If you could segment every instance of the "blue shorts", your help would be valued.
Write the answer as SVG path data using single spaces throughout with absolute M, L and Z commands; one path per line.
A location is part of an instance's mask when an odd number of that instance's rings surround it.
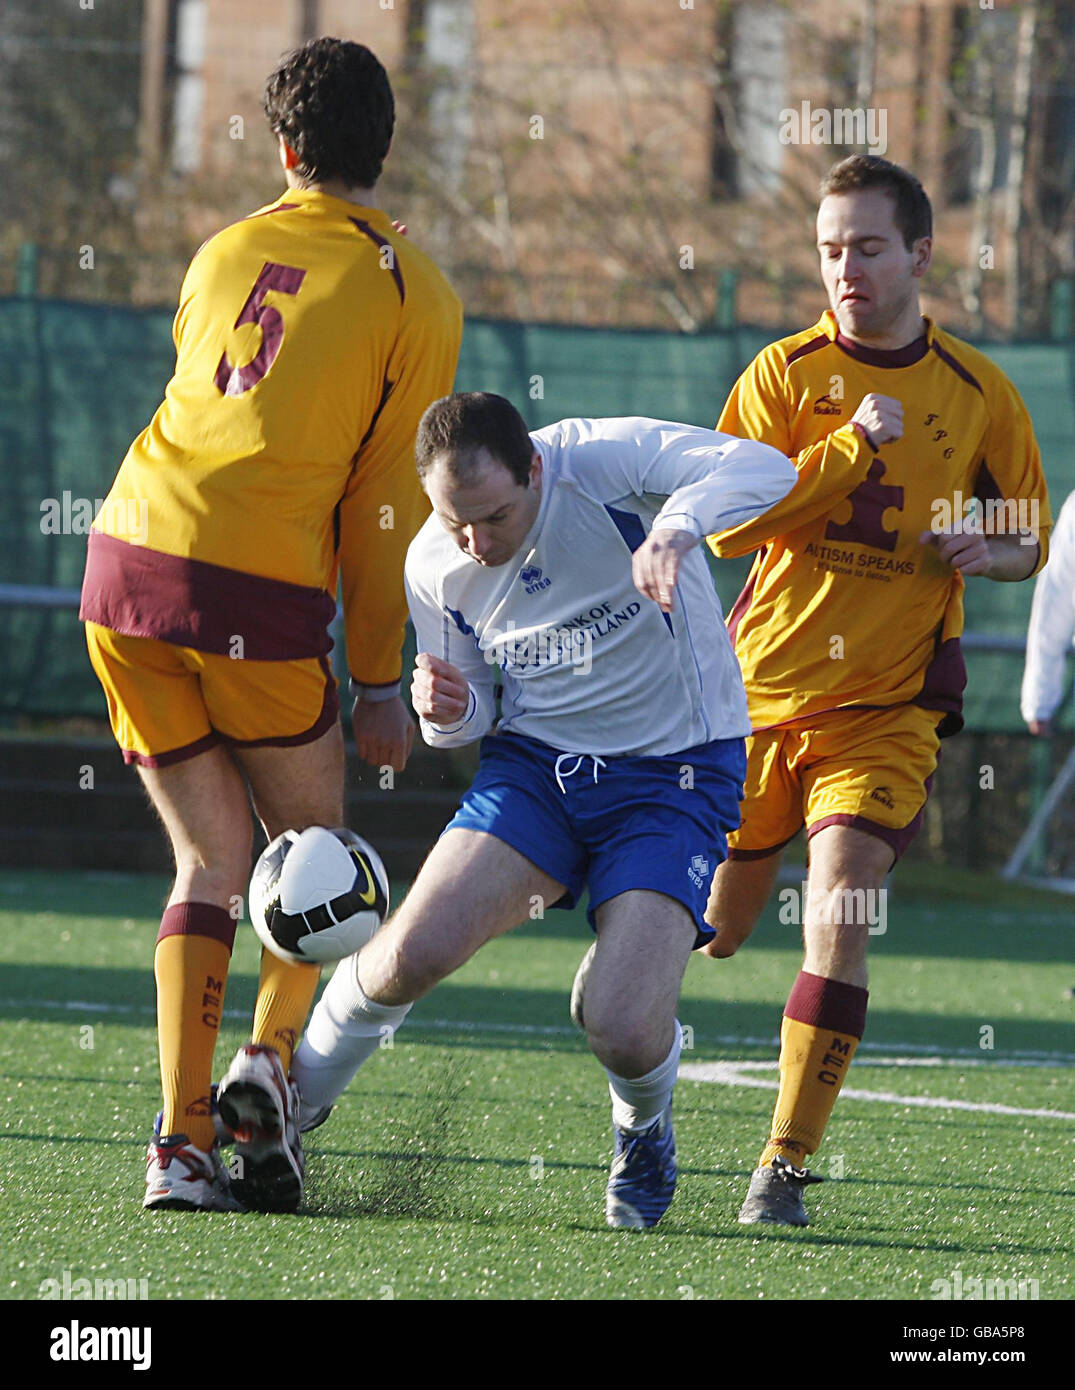
M 569 755 L 523 735 L 508 733 L 482 739 L 479 770 L 449 827 L 485 832 L 507 843 L 567 889 L 555 907 L 572 909 L 586 885 L 589 889 L 588 919 L 594 928 L 596 911 L 603 903 L 629 890 L 655 891 L 682 903 L 693 916 L 698 932 L 696 948 L 716 934 L 704 919 L 715 867 L 726 858 L 726 835 L 738 828 L 746 768 L 745 741 L 741 738 L 718 740 L 663 757 Z

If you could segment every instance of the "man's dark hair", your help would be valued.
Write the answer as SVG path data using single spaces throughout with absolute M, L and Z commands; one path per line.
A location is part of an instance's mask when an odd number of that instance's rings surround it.
M 433 402 L 426 410 L 419 424 L 416 440 L 416 462 L 419 475 L 423 479 L 437 458 L 444 458 L 453 477 L 465 483 L 474 466 L 478 453 L 484 448 L 507 469 L 519 486 L 528 487 L 534 448 L 524 418 L 506 398 L 488 392 L 470 392 L 450 395 Z
M 903 167 L 877 156 L 856 153 L 835 165 L 822 181 L 819 191 L 822 199 L 831 195 L 876 188 L 888 193 L 895 205 L 895 222 L 903 237 L 906 249 L 911 250 L 915 241 L 932 235 L 932 213 L 930 201 L 918 179 Z
M 299 158 L 295 171 L 308 184 L 337 179 L 350 187 L 372 188 L 380 176 L 394 128 L 394 101 L 387 73 L 372 51 L 360 44 L 323 36 L 288 54 L 266 82 L 263 104 L 272 132 L 283 137 Z

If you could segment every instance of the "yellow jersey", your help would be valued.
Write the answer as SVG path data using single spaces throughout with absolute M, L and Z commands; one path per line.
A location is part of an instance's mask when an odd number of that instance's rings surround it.
M 909 347 L 890 352 L 864 348 L 843 337 L 830 310 L 813 327 L 765 347 L 738 379 L 721 414 L 718 429 L 768 443 L 792 457 L 800 479 L 786 498 L 759 518 L 708 540 L 715 554 L 735 557 L 763 546 L 728 620 L 744 677 L 753 727 L 763 729 L 846 707 L 879 708 L 907 702 L 943 712 L 941 735 L 958 731 L 966 673 L 959 647 L 964 581 L 919 536 L 963 517 L 978 498 L 978 521 L 988 533 L 990 517 L 1025 525 L 1027 545 L 1038 545 L 1036 569 L 1045 562 L 1050 521 L 1046 486 L 1030 418 L 1012 382 L 982 353 L 925 321 L 925 334 Z M 904 435 L 876 450 L 850 418 L 870 392 L 895 397 L 904 405 Z
M 432 261 L 393 229 L 385 213 L 314 191 L 290 189 L 277 201 L 219 232 L 200 248 L 186 274 L 174 326 L 177 363 L 160 409 L 132 445 L 93 526 L 81 616 L 117 631 L 250 658 L 285 659 L 322 655 L 331 645 L 326 628 L 334 613 L 338 578 L 342 581 L 348 660 L 353 677 L 367 686 L 398 680 L 406 609 L 402 575 L 406 549 L 430 510 L 416 476 L 412 445 L 424 408 L 452 388 L 462 330 L 460 301 Z

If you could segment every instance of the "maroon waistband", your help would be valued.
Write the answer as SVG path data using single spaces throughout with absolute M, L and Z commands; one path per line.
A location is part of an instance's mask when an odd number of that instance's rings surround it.
M 128 636 L 153 638 L 202 651 L 253 660 L 292 660 L 323 656 L 333 648 L 327 628 L 335 614 L 335 602 L 325 590 L 267 578 L 194 559 L 170 555 L 91 530 L 79 617 Z

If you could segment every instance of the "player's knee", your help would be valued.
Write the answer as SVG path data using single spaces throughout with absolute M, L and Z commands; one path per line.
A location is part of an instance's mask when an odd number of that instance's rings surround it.
M 253 847 L 253 834 L 249 825 L 235 826 L 226 836 L 209 839 L 200 844 L 190 844 L 174 847 L 176 864 L 176 878 L 189 886 L 191 891 L 201 895 L 228 896 L 245 893 L 250 876 Z
M 659 1064 L 662 1059 L 651 1020 L 644 1018 L 630 1018 L 623 1015 L 603 1016 L 599 1013 L 592 1020 L 588 1011 L 585 1016 L 587 1035 L 590 1047 L 597 1059 L 609 1070 L 621 1076 L 640 1076 Z
M 808 915 L 804 930 L 807 970 L 831 978 L 849 979 L 865 967 L 869 937 L 869 924 L 864 920 L 832 921 L 819 915 Z
M 867 935 L 870 927 L 874 926 L 884 915 L 884 889 L 860 886 L 838 881 L 833 887 L 819 890 L 811 888 L 808 894 L 805 928 L 808 933 L 826 932 L 835 937 L 853 939 L 858 935 Z

